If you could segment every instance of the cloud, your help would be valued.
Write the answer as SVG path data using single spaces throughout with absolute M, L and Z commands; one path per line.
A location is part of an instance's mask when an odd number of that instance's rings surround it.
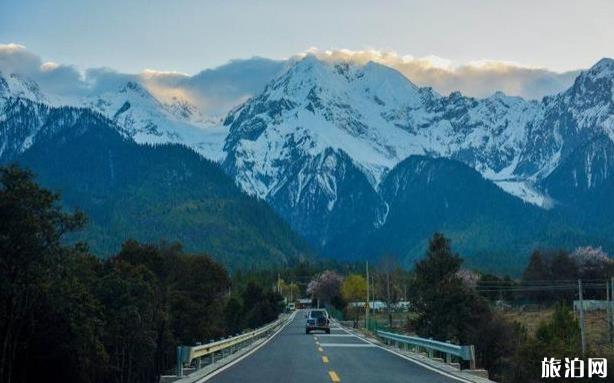
M 51 62 L 43 62 L 41 57 L 27 50 L 24 46 L 16 44 L 0 44 L 0 71 L 7 74 L 16 73 L 26 76 L 34 80 L 44 89 L 48 92 L 60 95 L 70 95 L 82 92 L 85 90 L 81 75 L 74 66 L 59 64 Z
M 451 60 L 436 56 L 416 57 L 409 55 L 402 56 L 392 51 L 387 52 L 375 50 L 353 51 L 344 49 L 336 50 L 319 50 L 315 48 L 311 48 L 304 53 L 311 53 L 324 60 L 348 60 L 360 63 L 372 61 L 386 65 L 396 69 L 402 73 L 411 81 L 419 86 L 430 86 L 440 93 L 446 95 L 454 91 L 460 91 L 464 94 L 480 98 L 489 96 L 498 91 L 502 91 L 507 94 L 533 99 L 540 99 L 544 96 L 560 92 L 568 88 L 580 71 L 573 71 L 561 73 L 555 72 L 542 68 L 527 66 L 512 62 L 496 60 L 482 60 L 465 63 L 456 63 Z
M 256 57 L 244 60 L 235 60 L 216 68 L 204 70 L 192 76 L 178 72 L 148 69 L 136 74 L 121 73 L 109 68 L 92 68 L 80 73 L 75 66 L 46 61 L 23 46 L 15 44 L 0 44 L 0 71 L 7 73 L 18 73 L 36 80 L 43 90 L 50 94 L 72 97 L 111 91 L 115 91 L 129 81 L 139 82 L 155 96 L 164 102 L 182 99 L 192 102 L 207 115 L 221 117 L 229 110 L 263 89 L 267 83 L 280 74 L 296 59 L 310 53 L 324 60 L 351 61 L 359 63 L 377 62 L 397 69 L 418 86 L 430 86 L 443 95 L 459 90 L 466 95 L 477 97 L 486 97 L 498 91 L 533 99 L 560 92 L 571 85 L 578 72 L 557 73 L 543 68 L 537 68 L 506 61 L 488 60 L 459 63 L 436 56 L 416 57 L 409 55 L 402 56 L 392 51 L 365 50 L 357 51 L 343 49 L 323 51 L 313 48 L 288 60 L 274 60 Z
M 33 53 L 23 46 L 15 44 L 0 44 L 0 71 L 6 74 L 15 73 L 31 78 L 39 84 L 45 93 L 60 96 L 60 100 L 71 103 L 75 97 L 117 91 L 129 81 L 138 82 L 162 102 L 171 102 L 178 98 L 196 104 L 206 115 L 221 117 L 231 109 L 259 91 L 288 65 L 288 61 L 279 61 L 262 58 L 255 58 L 244 60 L 235 60 L 216 68 L 205 70 L 193 76 L 179 72 L 148 69 L 136 74 L 122 73 L 110 68 L 104 67 L 86 69 L 82 74 L 74 66 L 42 61 L 41 57 Z
M 178 84 L 194 97 L 198 105 L 210 115 L 221 116 L 250 97 L 264 89 L 268 83 L 283 72 L 289 64 L 288 60 L 284 61 L 255 57 L 250 59 L 238 60 L 233 60 L 228 63 L 216 68 L 204 70 L 193 76 L 182 79 Z

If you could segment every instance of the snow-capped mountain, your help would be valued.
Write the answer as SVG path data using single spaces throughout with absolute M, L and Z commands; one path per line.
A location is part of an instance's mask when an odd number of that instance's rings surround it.
M 563 201 L 562 195 L 551 196 L 545 180 L 580 147 L 601 134 L 611 141 L 614 114 L 612 104 L 613 61 L 605 58 L 580 76 L 569 90 L 538 102 L 497 93 L 485 99 L 466 97 L 457 92 L 442 97 L 431 89 L 417 87 L 395 70 L 376 63 L 360 64 L 323 61 L 308 55 L 267 86 L 263 92 L 229 114 L 225 121 L 230 131 L 225 143 L 224 167 L 244 190 L 268 201 L 297 230 L 318 246 L 327 246 L 339 240 L 338 232 L 375 232 L 385 225 L 391 209 L 390 202 L 381 190 L 381 185 L 400 162 L 412 155 L 447 158 L 461 162 L 477 171 L 504 191 L 542 208 L 552 208 Z M 360 222 L 345 222 L 337 217 L 360 217 Z M 599 167 L 609 162 L 599 160 Z
M 49 112 L 48 99 L 40 90 L 36 83 L 15 74 L 4 75 L 0 71 L 0 160 L 11 160 L 28 148 L 32 145 Z
M 228 130 L 218 124 L 205 124 L 197 108 L 186 100 L 180 99 L 174 99 L 172 103 L 163 104 L 141 85 L 134 81 L 130 81 L 115 90 L 91 95 L 77 102 L 81 105 L 99 112 L 116 122 L 132 138 L 138 143 L 156 144 L 161 143 L 180 143 L 191 147 L 205 157 L 217 161 L 221 160 L 223 143 Z
M 614 59 L 602 59 L 589 70 L 579 75 L 570 89 L 557 95 L 544 98 L 542 105 L 542 111 L 536 118 L 528 124 L 526 144 L 523 149 L 523 154 L 515 171 L 519 177 L 528 177 L 538 180 L 545 178 L 568 156 L 577 148 L 595 137 L 604 134 L 614 141 Z
M 534 239 L 525 231 L 517 231 L 529 214 L 536 227 L 555 221 L 558 214 L 591 227 L 591 216 L 607 217 L 610 211 L 595 204 L 613 204 L 610 195 L 614 195 L 614 60 L 605 58 L 579 76 L 570 89 L 537 102 L 498 93 L 484 99 L 469 98 L 457 92 L 442 97 L 430 88 L 419 88 L 394 69 L 375 63 L 360 64 L 336 61 L 322 61 L 311 55 L 294 63 L 260 92 L 229 112 L 223 121 L 209 121 L 205 112 L 188 100 L 178 97 L 161 101 L 135 80 L 91 95 L 67 100 L 43 93 L 34 82 L 16 75 L 0 76 L 0 160 L 7 161 L 30 147 L 44 127 L 52 106 L 64 102 L 93 110 L 107 117 L 121 134 L 140 143 L 180 143 L 190 146 L 203 156 L 221 162 L 225 171 L 248 193 L 266 200 L 290 225 L 324 253 L 344 258 L 367 250 L 370 240 L 407 253 L 407 234 L 396 227 L 416 218 L 407 212 L 415 211 L 426 217 L 439 216 L 426 231 L 441 229 L 461 230 L 460 237 L 473 238 L 462 229 L 488 236 L 503 229 L 512 243 L 522 233 L 528 242 Z M 477 208 L 484 201 L 495 201 L 510 219 L 498 224 L 493 209 Z M 462 182 L 465 176 L 468 187 L 459 192 L 447 187 L 441 178 Z M 475 216 L 462 214 L 463 206 L 480 210 Z M 454 164 L 432 162 L 426 159 L 444 159 Z M 407 198 L 408 192 L 417 199 L 415 204 Z M 483 201 L 475 200 L 471 188 Z M 67 122 L 77 117 L 66 115 Z
M 138 143 L 158 144 L 163 143 L 180 143 L 192 148 L 204 157 L 216 161 L 221 161 L 223 154 L 222 148 L 228 129 L 222 126 L 222 121 L 212 121 L 204 119 L 198 109 L 187 100 L 175 99 L 165 105 L 159 101 L 141 85 L 133 81 L 129 81 L 115 90 L 91 94 L 85 97 L 61 97 L 43 92 L 33 80 L 14 74 L 4 75 L 0 72 L 0 121 L 14 128 L 5 128 L 0 131 L 0 156 L 9 157 L 24 151 L 31 145 L 40 127 L 44 125 L 44 112 L 52 107 L 68 106 L 91 109 L 114 121 L 120 133 L 133 139 Z M 31 115 L 31 104 L 36 104 L 35 109 L 41 110 L 41 115 Z
M 419 105 L 423 96 L 417 87 L 405 80 L 401 74 L 389 68 L 372 63 L 363 68 L 345 64 L 328 64 L 308 55 L 266 88 L 262 94 L 252 99 L 227 117 L 225 124 L 230 127 L 230 133 L 226 141 L 225 150 L 229 156 L 226 162 L 228 168 L 245 190 L 262 198 L 266 197 L 282 183 L 284 170 L 296 160 L 296 155 L 314 158 L 328 148 L 343 150 L 360 167 L 373 185 L 378 183 L 387 169 L 410 154 L 423 151 L 419 143 L 403 145 L 410 137 L 407 132 L 394 126 L 404 114 L 406 110 Z M 250 169 L 241 165 L 246 160 Z M 292 147 L 286 144 L 292 142 Z
M 41 91 L 37 83 L 29 79 L 13 73 L 6 75 L 0 71 L 0 103 L 10 98 L 20 98 L 43 103 L 48 103 L 49 101 L 45 95 Z
M 457 93 L 442 97 L 429 88 L 418 88 L 397 71 L 376 63 L 363 65 L 323 62 L 312 56 L 308 56 L 266 88 L 262 94 L 252 99 L 228 116 L 226 123 L 231 129 L 224 148 L 228 155 L 225 165 L 246 191 L 264 198 L 277 189 L 277 183 L 283 183 L 284 168 L 297 159 L 289 155 L 287 142 L 295 142 L 293 153 L 308 158 L 316 156 L 328 148 L 339 149 L 346 153 L 376 188 L 386 173 L 402 160 L 413 154 L 448 157 L 460 160 L 475 168 L 488 178 L 499 181 L 509 180 L 513 175 L 526 140 L 526 126 L 541 112 L 540 104 L 498 93 L 489 98 L 481 100 L 465 97 Z
M 499 92 L 485 99 L 474 99 L 455 92 L 444 98 L 428 88 L 418 88 L 398 72 L 382 65 L 373 63 L 362 65 L 338 62 L 325 62 L 308 55 L 266 88 L 264 92 L 230 114 L 224 123 L 231 128 L 224 148 L 228 155 L 226 166 L 246 191 L 264 198 L 275 191 L 288 162 L 293 162 L 284 144 L 292 141 L 298 143 L 297 151 L 310 158 L 329 148 L 344 150 L 376 188 L 386 172 L 403 159 L 413 154 L 452 158 L 464 162 L 507 191 L 537 205 L 545 204 L 546 200 L 536 185 L 553 171 L 562 159 L 580 143 L 599 133 L 614 137 L 614 116 L 612 98 L 613 59 L 603 59 L 588 71 L 579 76 L 572 88 L 561 94 L 546 98 L 541 102 L 506 96 Z

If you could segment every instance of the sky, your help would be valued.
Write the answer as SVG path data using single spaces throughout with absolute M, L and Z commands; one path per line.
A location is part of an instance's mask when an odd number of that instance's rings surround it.
M 197 89 L 199 99 L 220 103 L 219 113 L 250 96 L 279 72 L 280 60 L 295 59 L 310 52 L 324 59 L 340 59 L 360 62 L 375 61 L 395 68 L 418 86 L 431 86 L 444 96 L 456 90 L 473 97 L 487 97 L 497 91 L 532 99 L 561 92 L 570 86 L 580 70 L 588 68 L 604 57 L 614 57 L 614 0 L 509 0 L 411 0 L 401 1 L 327 0 L 294 1 L 284 0 L 254 1 L 163 0 L 114 0 L 96 1 L 74 0 L 0 0 L 0 71 L 19 73 L 34 79 L 47 91 L 68 95 L 87 92 L 94 88 L 111 88 L 129 79 L 140 81 L 159 98 Z M 254 57 L 265 58 L 272 62 L 255 61 Z M 214 67 L 204 77 L 197 74 Z
M 4 1 L 0 2 L 0 42 L 20 44 L 37 53 L 47 61 L 73 64 L 81 70 L 103 66 L 126 72 L 139 72 L 147 68 L 193 73 L 223 64 L 232 59 L 260 56 L 277 59 L 286 58 L 313 47 L 323 50 L 335 49 L 392 51 L 401 56 L 410 55 L 414 57 L 435 56 L 460 64 L 481 60 L 497 60 L 544 68 L 559 72 L 588 67 L 602 57 L 614 55 L 614 0 L 569 1 L 565 0 L 500 0 L 400 1 L 326 0 L 294 1 L 282 0 L 260 1 L 154 0 L 102 1 L 64 0 L 30 0 Z

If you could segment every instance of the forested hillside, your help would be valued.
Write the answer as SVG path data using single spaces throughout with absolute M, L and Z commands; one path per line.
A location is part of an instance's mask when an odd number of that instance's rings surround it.
M 32 170 L 42 185 L 62 193 L 65 206 L 69 208 L 79 208 L 88 215 L 89 221 L 84 230 L 68 239 L 87 241 L 94 253 L 107 256 L 118 250 L 122 242 L 129 239 L 151 242 L 168 241 L 181 241 L 188 251 L 206 252 L 229 267 L 257 268 L 291 263 L 311 255 L 309 248 L 264 202 L 248 196 L 238 189 L 216 164 L 203 158 L 190 149 L 180 145 L 138 145 L 128 138 L 122 136 L 112 122 L 92 111 L 72 108 L 55 108 L 40 118 L 43 122 L 34 144 L 15 159 L 18 163 Z

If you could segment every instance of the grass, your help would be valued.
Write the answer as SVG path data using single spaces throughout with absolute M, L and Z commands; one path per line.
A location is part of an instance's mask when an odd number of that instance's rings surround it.
M 585 312 L 585 327 L 587 347 L 599 353 L 606 351 L 612 352 L 614 348 L 613 344 L 608 342 L 607 318 L 606 311 L 601 310 Z M 549 320 L 554 312 L 554 308 L 547 308 L 534 311 L 530 311 L 510 310 L 501 312 L 504 317 L 522 324 L 527 328 L 529 335 L 534 335 L 540 323 Z M 576 317 L 580 316 L 576 312 Z

